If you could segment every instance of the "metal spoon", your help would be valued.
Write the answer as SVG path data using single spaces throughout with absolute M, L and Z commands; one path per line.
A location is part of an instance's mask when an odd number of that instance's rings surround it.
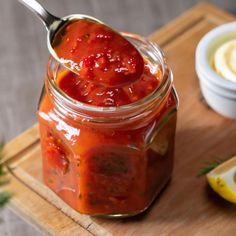
M 63 62 L 57 55 L 53 48 L 52 43 L 53 39 L 55 35 L 65 24 L 69 23 L 69 21 L 81 19 L 97 22 L 103 24 L 105 24 L 104 23 L 93 17 L 86 15 L 80 14 L 76 14 L 70 15 L 60 18 L 59 18 L 55 16 L 50 13 L 44 8 L 35 0 L 17 0 L 24 5 L 30 10 L 37 15 L 44 24 L 47 30 L 47 46 L 50 53 L 59 63 L 64 64 L 64 66 L 68 69 L 74 71 L 63 63 Z

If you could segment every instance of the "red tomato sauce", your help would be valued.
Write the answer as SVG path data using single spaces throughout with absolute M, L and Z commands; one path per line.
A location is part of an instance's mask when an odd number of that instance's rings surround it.
M 151 93 L 155 90 L 159 83 L 159 76 L 155 76 L 151 74 L 148 66 L 146 65 L 144 69 L 144 72 L 140 79 L 135 82 L 125 86 L 121 87 L 109 87 L 89 81 L 80 78 L 76 73 L 70 72 L 64 73 L 58 76 L 57 82 L 60 89 L 72 98 L 76 100 L 90 105 L 107 107 L 116 106 L 120 106 L 132 103 L 137 101 L 145 97 Z M 161 72 L 159 71 L 157 74 Z
M 43 153 L 43 170 L 44 182 L 68 204 L 73 208 L 81 213 L 94 215 L 119 214 L 136 214 L 143 211 L 160 191 L 169 179 L 172 171 L 173 165 L 174 136 L 176 120 L 175 115 L 168 124 L 149 146 L 146 146 L 143 139 L 147 136 L 156 120 L 144 126 L 137 129 L 133 129 L 128 127 L 120 129 L 98 129 L 78 123 L 77 125 L 73 125 L 72 119 L 64 119 L 63 122 L 53 118 L 49 121 L 43 120 L 43 116 L 39 119 L 40 123 L 41 141 Z M 42 103 L 39 115 L 43 113 L 52 113 L 54 108 L 50 103 L 50 98 L 46 97 Z M 172 99 L 163 108 L 164 113 L 174 103 Z M 72 128 L 80 131 L 76 134 Z M 129 145 L 133 145 L 135 149 L 130 148 Z
M 68 95 L 75 100 L 85 103 L 97 106 L 120 106 L 134 102 L 143 98 L 155 90 L 159 83 L 160 74 L 160 70 L 154 74 L 151 73 L 148 64 L 144 62 L 143 58 L 133 45 L 119 34 L 108 27 L 98 23 L 82 20 L 78 20 L 66 25 L 56 36 L 56 40 L 54 40 L 54 49 L 60 59 L 76 73 L 70 72 L 60 75 L 57 82 L 60 88 Z
M 161 136 L 153 137 L 154 141 L 147 145 L 145 139 L 152 134 L 155 134 L 156 125 L 163 114 L 176 104 L 172 95 L 166 96 L 162 106 L 155 111 L 151 120 L 148 116 L 142 120 L 143 124 L 138 127 L 127 125 L 120 128 L 98 128 L 90 126 L 66 116 L 59 117 L 56 113 L 56 109 L 48 93 L 41 102 L 39 112 L 39 118 L 43 159 L 44 182 L 67 203 L 79 212 L 93 215 L 120 214 L 135 214 L 146 209 L 156 195 L 163 187 L 170 177 L 173 164 L 173 156 L 174 138 L 176 119 L 175 115 L 161 131 Z M 92 22 L 79 20 L 67 25 L 59 34 L 54 43 L 55 49 L 59 57 L 67 61 L 67 65 L 71 67 L 76 73 L 69 71 L 58 74 L 56 81 L 60 89 L 72 98 L 78 101 L 96 106 L 120 106 L 138 101 L 154 91 L 157 87 L 161 79 L 161 71 L 151 72 L 148 64 L 131 43 L 106 26 Z
M 125 84 L 129 84 L 140 78 L 144 69 L 144 62 L 142 57 L 135 47 L 127 40 L 118 33 L 104 25 L 96 22 L 85 20 L 76 20 L 66 25 L 56 35 L 53 44 L 54 49 L 59 57 L 78 74 L 81 79 L 98 83 L 108 86 L 121 86 Z

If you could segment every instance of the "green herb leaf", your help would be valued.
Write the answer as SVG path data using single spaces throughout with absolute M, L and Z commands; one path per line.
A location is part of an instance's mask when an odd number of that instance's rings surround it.
M 222 160 L 218 160 L 214 162 L 209 164 L 205 167 L 204 167 L 201 169 L 200 170 L 197 175 L 197 177 L 199 177 L 207 174 L 214 169 L 223 162 Z
M 8 192 L 1 192 L 0 195 L 0 206 L 1 208 L 5 206 L 6 203 L 8 203 L 11 197 L 11 194 Z
M 0 143 L 0 187 L 8 183 L 9 181 L 6 176 L 7 172 L 6 173 L 4 166 L 5 168 L 3 161 L 2 163 L 3 159 L 3 153 L 4 143 L 2 140 Z M 1 192 L 0 193 L 0 208 L 4 207 L 6 203 L 10 200 L 11 196 L 12 195 L 8 192 L 3 191 Z

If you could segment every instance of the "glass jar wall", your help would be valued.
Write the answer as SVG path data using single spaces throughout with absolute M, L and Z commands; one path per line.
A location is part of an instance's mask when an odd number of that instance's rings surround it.
M 144 98 L 136 102 L 118 107 L 97 107 L 82 103 L 74 100 L 61 91 L 57 84 L 57 78 L 67 70 L 51 58 L 49 60 L 47 74 L 45 81 L 45 89 L 39 103 L 38 118 L 40 126 L 43 167 L 43 175 L 45 184 L 74 209 L 81 213 L 92 215 L 112 217 L 124 217 L 138 214 L 146 210 L 170 179 L 173 167 L 174 147 L 178 99 L 172 84 L 173 80 L 172 74 L 159 47 L 135 35 L 125 34 L 129 41 L 133 43 L 153 69 L 159 68 L 161 72 L 161 81 L 156 90 Z

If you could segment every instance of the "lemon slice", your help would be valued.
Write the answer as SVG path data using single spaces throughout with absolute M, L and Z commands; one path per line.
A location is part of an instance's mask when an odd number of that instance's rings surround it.
M 207 180 L 213 190 L 225 199 L 233 203 L 236 203 L 236 155 L 229 160 L 221 164 L 217 167 L 207 174 Z

